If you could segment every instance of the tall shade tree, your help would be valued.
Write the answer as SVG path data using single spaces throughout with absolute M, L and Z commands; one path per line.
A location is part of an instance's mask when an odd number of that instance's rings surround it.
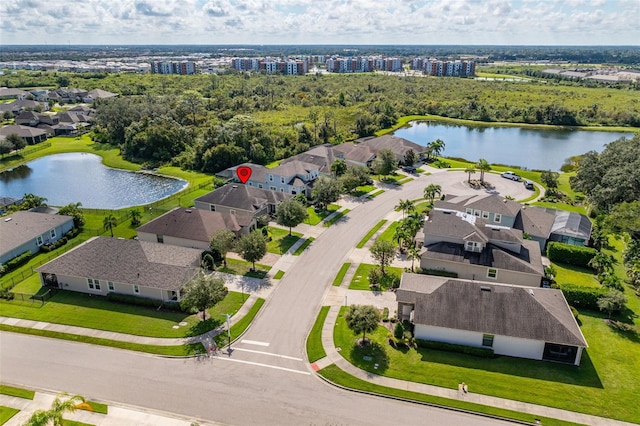
M 345 160 L 339 158 L 334 161 L 331 165 L 330 169 L 334 176 L 335 177 L 339 177 L 345 174 L 347 170 L 347 165 L 345 161 Z
M 9 141 L 5 139 L 0 139 L 0 154 L 2 157 L 14 150 L 14 144 Z
M 254 231 L 244 236 L 238 241 L 236 250 L 244 260 L 252 263 L 252 268 L 255 272 L 255 262 L 263 258 L 266 253 L 267 249 L 266 241 L 262 234 L 256 231 Z
M 433 206 L 435 199 L 435 197 L 441 195 L 441 193 L 442 189 L 440 185 L 436 184 L 429 184 L 428 186 L 424 188 L 423 194 L 425 199 L 429 200 L 430 204 Z
M 74 412 L 79 409 L 82 409 L 92 411 L 92 407 L 86 403 L 84 397 L 79 395 L 69 396 L 65 393 L 61 393 L 54 400 L 49 410 L 40 409 L 35 411 L 27 421 L 24 426 L 47 426 L 51 425 L 56 426 L 61 426 L 64 424 L 63 415 Z
M 323 176 L 316 180 L 312 193 L 312 197 L 321 209 L 325 210 L 328 205 L 338 200 L 343 189 L 339 179 L 328 178 Z
M 414 272 L 414 262 L 415 260 L 419 260 L 421 259 L 420 255 L 420 251 L 415 245 L 411 247 L 410 247 L 407 252 L 407 259 L 411 259 L 411 271 Z
M 356 334 L 362 333 L 362 344 L 366 344 L 366 334 L 375 331 L 381 319 L 380 311 L 376 307 L 369 305 L 350 305 L 345 316 L 345 320 L 348 327 Z
M 296 226 L 303 222 L 308 217 L 308 213 L 304 205 L 296 199 L 290 199 L 282 202 L 277 206 L 276 217 L 276 222 L 281 225 L 289 228 L 289 235 L 291 235 L 291 228 Z
M 397 169 L 398 163 L 396 155 L 391 149 L 385 148 L 378 151 L 377 155 L 374 161 L 373 160 L 372 168 L 375 173 L 384 177 Z
M 373 258 L 381 268 L 381 274 L 386 275 L 385 267 L 389 266 L 393 260 L 396 253 L 396 246 L 393 242 L 386 240 L 378 239 L 373 244 L 370 249 L 371 254 Z
M 481 158 L 478 161 L 475 165 L 476 169 L 480 170 L 480 179 L 481 183 L 484 183 L 484 180 L 485 172 L 492 170 L 491 166 L 486 159 Z
M 109 214 L 109 215 L 103 218 L 103 227 L 105 231 L 110 231 L 111 236 L 113 239 L 114 235 L 113 230 L 118 224 L 116 217 L 112 214 Z
M 184 287 L 181 302 L 182 307 L 194 313 L 202 312 L 202 321 L 206 320 L 206 316 L 207 310 L 213 307 L 224 299 L 228 295 L 228 290 L 222 279 L 206 276 L 201 269 L 197 275 L 190 280 Z
M 6 136 L 5 140 L 11 144 L 15 150 L 19 150 L 23 149 L 26 145 L 26 143 L 25 139 L 19 136 L 18 134 L 13 133 Z
M 559 173 L 550 171 L 551 170 L 547 170 L 542 172 L 540 178 L 542 182 L 547 188 L 551 193 L 555 193 L 559 185 Z
M 209 247 L 212 252 L 217 252 L 222 259 L 225 267 L 227 266 L 227 262 L 226 258 L 228 253 L 233 250 L 236 239 L 235 235 L 232 231 L 228 230 L 219 230 L 214 232 L 211 238 L 210 242 Z
M 21 204 L 21 210 L 28 210 L 33 208 L 42 206 L 46 206 L 47 198 L 35 195 L 31 193 L 28 193 L 23 196 L 23 200 Z
M 414 201 L 413 201 L 409 199 L 405 200 L 399 199 L 398 204 L 394 207 L 401 210 L 403 214 L 403 220 L 406 214 L 414 209 Z

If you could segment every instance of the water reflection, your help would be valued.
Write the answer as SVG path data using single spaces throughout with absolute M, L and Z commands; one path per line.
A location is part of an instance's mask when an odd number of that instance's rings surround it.
M 25 165 L 21 165 L 9 170 L 0 173 L 0 182 L 7 183 L 7 184 L 14 180 L 18 180 L 27 178 L 32 172 L 32 170 L 29 166 Z

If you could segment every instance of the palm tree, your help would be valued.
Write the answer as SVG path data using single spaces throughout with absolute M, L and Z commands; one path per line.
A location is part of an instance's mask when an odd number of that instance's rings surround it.
M 435 197 L 440 195 L 441 193 L 441 186 L 436 184 L 429 184 L 424 190 L 424 198 L 429 200 L 431 205 L 435 204 L 434 203 Z
M 433 153 L 437 158 L 441 154 L 445 147 L 445 142 L 440 139 L 436 139 L 436 140 L 429 143 L 428 146 L 430 146 L 432 154 Z
M 45 410 L 40 409 L 34 412 L 27 422 L 25 426 L 44 426 L 48 425 L 59 426 L 63 426 L 63 415 L 68 412 L 73 412 L 79 409 L 83 409 L 92 410 L 91 406 L 85 402 L 85 399 L 79 395 L 72 396 L 63 400 L 62 397 L 69 396 L 65 393 L 60 393 L 53 402 L 50 409 L 45 411 Z
M 475 166 L 481 172 L 480 179 L 481 183 L 484 183 L 484 173 L 491 170 L 491 166 L 486 159 L 482 159 L 479 159 Z
M 465 169 L 465 172 L 468 173 L 468 183 L 470 184 L 471 175 L 474 174 L 475 174 L 476 170 L 475 167 L 472 166 Z
M 402 252 L 403 248 L 411 237 L 411 236 L 408 231 L 408 229 L 402 226 L 399 226 L 395 229 L 393 238 L 396 240 L 399 247 Z
M 114 228 L 118 225 L 117 220 L 113 214 L 109 214 L 108 216 L 104 217 L 103 221 L 104 231 L 109 230 L 112 238 L 114 237 L 113 228 Z
M 131 219 L 131 225 L 136 226 L 140 225 L 141 213 L 138 209 L 132 209 L 129 211 L 129 215 Z
M 400 209 L 403 213 L 403 220 L 404 218 L 406 213 L 413 211 L 414 207 L 414 201 L 413 201 L 409 199 L 405 200 L 399 199 L 398 206 L 397 204 L 395 208 L 396 208 Z
M 420 259 L 420 252 L 418 248 L 414 246 L 410 247 L 407 252 L 407 259 L 411 259 L 411 271 L 414 272 L 414 261 Z

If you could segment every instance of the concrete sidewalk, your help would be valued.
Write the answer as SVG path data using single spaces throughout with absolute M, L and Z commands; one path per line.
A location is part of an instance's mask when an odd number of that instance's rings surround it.
M 108 403 L 107 415 L 82 410 L 78 410 L 72 413 L 65 413 L 64 418 L 68 420 L 72 420 L 98 426 L 117 426 L 128 425 L 151 426 L 189 426 L 195 423 L 204 426 L 218 424 L 209 422 L 203 422 L 199 420 L 153 410 L 142 409 L 137 407 L 130 407 L 120 404 Z M 34 412 L 39 409 L 48 410 L 57 395 L 49 392 L 37 391 L 33 400 L 9 396 L 0 394 L 0 406 L 18 409 L 21 410 L 4 424 L 6 426 L 19 426 L 25 424 Z
M 505 409 L 577 423 L 598 426 L 624 425 L 630 426 L 633 424 L 620 421 L 534 404 L 485 395 L 474 394 L 472 384 L 470 384 L 470 392 L 466 394 L 457 390 L 390 378 L 367 372 L 356 367 L 341 356 L 333 341 L 333 332 L 339 312 L 341 306 L 333 305 L 330 309 L 323 326 L 322 335 L 322 342 L 327 356 L 314 363 L 318 370 L 333 364 L 354 377 L 382 386 L 410 391 L 425 394 Z M 456 385 L 452 382 L 452 387 Z

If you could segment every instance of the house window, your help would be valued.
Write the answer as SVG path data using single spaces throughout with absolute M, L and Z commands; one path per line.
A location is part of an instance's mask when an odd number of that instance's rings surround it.
M 140 293 L 139 287 L 138 285 L 134 285 L 133 288 L 134 293 Z
M 479 217 L 481 216 L 482 212 L 481 210 L 474 210 L 474 216 Z
M 494 216 L 494 222 L 496 223 L 500 223 L 501 221 L 501 214 L 496 213 Z
M 210 211 L 211 211 L 215 212 L 216 210 L 215 205 L 210 205 Z
M 43 245 L 43 241 L 42 236 L 38 236 L 36 239 L 37 245 L 39 247 Z
M 284 188 L 280 188 L 280 192 L 284 192 Z
M 482 218 L 484 219 L 488 219 L 489 217 L 489 212 L 483 211 L 482 214 Z
M 258 184 L 258 188 L 262 189 L 263 188 L 263 184 L 259 183 L 261 184 Z
M 273 182 L 273 175 L 269 175 L 269 181 L 272 182 Z
M 248 186 L 253 186 L 252 182 L 248 182 L 248 184 L 247 182 Z
M 494 335 L 490 334 L 483 334 L 482 346 L 489 347 L 493 347 Z
M 230 214 L 234 214 L 235 215 L 236 214 L 236 210 L 232 209 L 230 209 Z
M 274 186 L 270 186 L 269 189 L 273 191 L 276 191 L 277 188 Z
M 56 233 L 55 229 L 51 229 L 53 230 L 50 230 L 50 238 L 52 239 L 56 238 Z
M 487 277 L 493 279 L 497 279 L 497 269 L 493 268 L 489 268 L 487 273 Z
M 88 288 L 91 290 L 101 290 L 100 284 L 99 280 L 95 279 L 92 279 L 88 278 L 87 280 Z
M 465 211 L 466 214 L 471 215 L 473 214 L 473 209 L 469 208 L 466 208 Z
M 164 240 L 163 235 L 157 235 L 157 242 L 160 243 L 164 243 Z
M 108 290 L 111 291 L 115 291 L 114 283 L 110 281 L 108 283 Z
M 471 241 L 467 241 L 465 244 L 465 250 L 473 252 L 480 252 L 481 250 L 481 245 L 479 242 Z
M 281 177 L 281 183 L 284 184 L 285 182 L 285 178 L 283 177 Z

